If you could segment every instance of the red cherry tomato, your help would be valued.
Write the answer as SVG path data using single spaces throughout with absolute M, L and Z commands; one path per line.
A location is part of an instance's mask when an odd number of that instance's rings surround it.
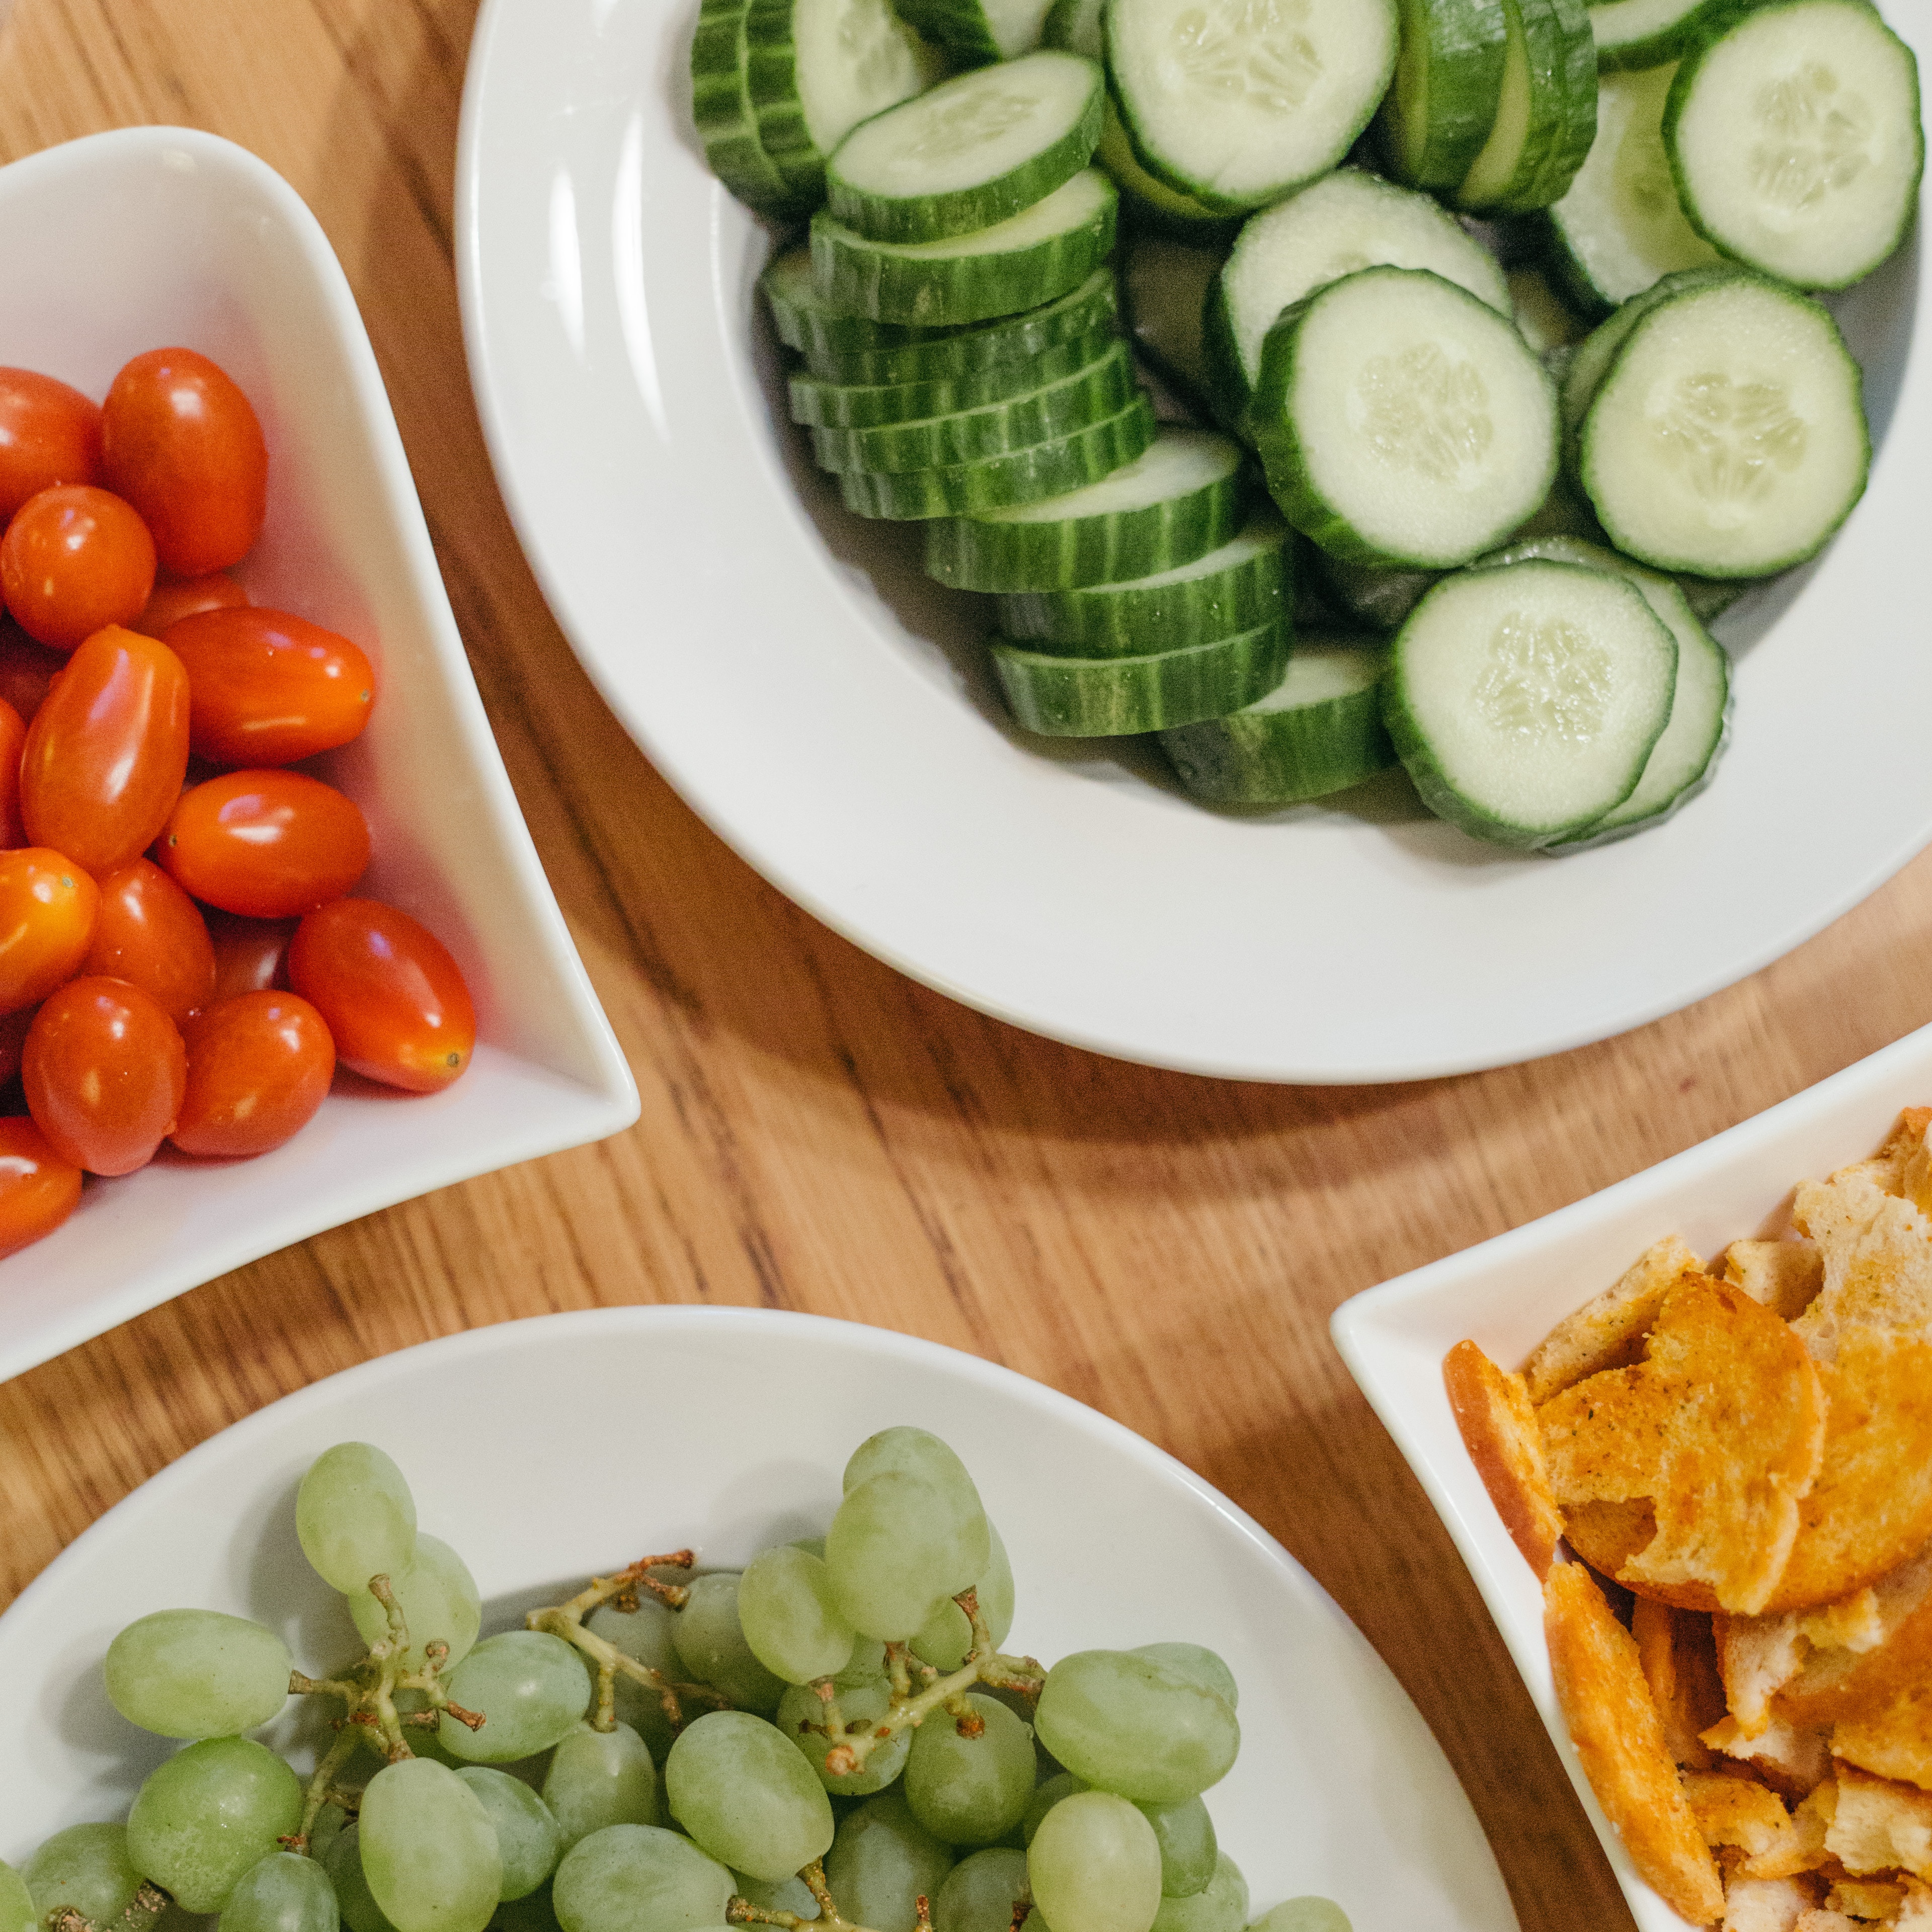
M 89 398 L 68 385 L 34 371 L 0 367 L 0 526 L 33 496 L 59 484 L 92 484 L 98 482 L 100 467 L 100 410 Z
M 26 842 L 20 812 L 19 795 L 20 758 L 27 728 L 16 709 L 0 696 L 0 850 L 20 847 Z
M 287 988 L 286 956 L 297 925 L 293 920 L 268 921 L 244 918 L 211 909 L 206 916 L 215 956 L 215 983 L 208 1004 L 212 1005 L 244 993 Z
M 193 1156 L 231 1158 L 259 1155 L 283 1144 L 309 1121 L 328 1092 L 336 1055 L 328 1029 L 313 1004 L 290 992 L 266 991 L 247 993 L 213 1006 L 189 1022 L 184 1031 L 188 1078 L 180 1117 L 171 1138 L 176 1146 Z
M 67 658 L 33 640 L 9 620 L 0 616 L 0 696 L 12 705 L 25 723 L 30 724 L 50 688 L 53 679 L 64 667 Z
M 100 908 L 82 973 L 126 980 L 148 994 L 178 1024 L 211 1001 L 216 976 L 214 945 L 198 908 L 173 880 L 145 858 L 136 858 L 100 880 Z
M 98 877 L 117 869 L 142 852 L 160 832 L 180 794 L 188 754 L 189 687 L 182 664 L 164 644 L 114 626 L 91 635 L 76 651 L 27 732 L 22 767 L 21 801 L 23 822 L 34 841 L 65 853 Z
M 100 894 L 92 876 L 58 851 L 30 848 L 0 854 L 0 1012 L 10 1012 L 36 1004 L 79 971 L 87 954 L 98 913 Z
M 112 487 L 134 504 L 148 524 L 163 566 L 176 576 L 192 578 L 232 566 L 248 553 L 260 532 L 266 511 L 267 452 L 259 422 L 244 394 L 216 364 L 191 350 L 169 347 L 135 357 L 117 374 L 103 408 L 103 470 Z
M 456 1079 L 470 1064 L 476 1037 L 475 1010 L 460 970 L 440 941 L 416 920 L 398 910 L 370 900 L 344 898 L 304 917 L 289 952 L 289 974 L 296 990 L 318 1007 L 331 1031 L 340 1062 L 372 1079 L 417 1092 L 436 1091 Z
M 0 1088 L 12 1081 L 20 1071 L 25 1040 L 36 1010 L 30 1006 L 0 1017 Z
M 170 628 L 166 640 L 187 666 L 192 692 L 190 741 L 195 754 L 218 764 L 262 767 L 288 764 L 346 743 L 358 735 L 367 722 L 374 694 L 374 670 L 364 652 L 348 639 L 290 614 L 261 608 L 214 610 L 187 618 Z
M 209 610 L 248 606 L 249 599 L 240 585 L 224 571 L 190 579 L 158 578 L 146 606 L 130 627 L 148 635 L 164 638 L 169 628 L 185 618 Z
M 100 976 L 70 980 L 43 1004 L 28 1034 L 21 1076 L 29 1111 L 56 1154 L 88 1171 L 107 1176 L 130 1173 L 147 1162 L 177 1122 L 185 1089 L 186 1054 L 181 1034 L 165 1012 L 146 994 L 124 982 Z
M 0 1118 L 0 1257 L 11 1254 L 51 1233 L 71 1214 L 80 1196 L 83 1172 L 78 1165 L 61 1157 L 31 1118 Z
M 42 490 L 16 512 L 0 541 L 0 594 L 20 627 L 42 644 L 65 652 L 104 626 L 128 623 L 148 603 L 155 574 L 155 547 L 140 515 L 122 498 L 91 486 L 69 485 Z
M 284 918 L 310 911 L 346 894 L 366 869 L 371 848 L 366 822 L 354 802 L 332 788 L 296 771 L 253 770 L 225 774 L 192 788 L 180 796 L 157 850 L 160 862 L 194 896 L 224 910 L 263 919 Z

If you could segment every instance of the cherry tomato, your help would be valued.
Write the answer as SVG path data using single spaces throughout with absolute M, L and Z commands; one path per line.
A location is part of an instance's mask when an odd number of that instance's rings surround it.
M 26 841 L 20 818 L 19 799 L 20 759 L 26 728 L 18 711 L 0 696 L 0 850 L 21 847 Z
M 178 1024 L 211 1001 L 215 978 L 214 950 L 201 914 L 191 899 L 172 878 L 145 858 L 136 858 L 100 880 L 100 908 L 91 944 L 81 970 L 86 974 L 124 980 L 148 994 Z
M 100 892 L 92 877 L 59 851 L 29 848 L 0 854 L 0 1013 L 34 1006 L 79 971 L 87 954 L 99 910 Z
M 92 1172 L 110 1176 L 129 1173 L 146 1164 L 176 1124 L 185 1090 L 186 1054 L 181 1034 L 166 1012 L 144 992 L 122 980 L 92 976 L 70 981 L 44 1003 L 28 1034 L 21 1073 L 29 1110 L 55 1153 Z
M 212 910 L 206 915 L 207 927 L 214 944 L 216 980 L 208 1004 L 212 1005 L 247 992 L 286 988 L 286 956 L 297 925 L 294 920 L 262 921 Z
M 290 950 L 288 973 L 295 989 L 316 1006 L 330 1029 L 340 1062 L 372 1079 L 417 1092 L 436 1091 L 456 1079 L 470 1064 L 476 1034 L 474 1007 L 459 968 L 436 938 L 406 914 L 374 901 L 344 898 L 303 918 Z
M 218 776 L 184 792 L 169 820 L 156 854 L 165 868 L 194 896 L 226 911 L 265 919 L 284 918 L 310 911 L 346 894 L 368 867 L 370 848 L 367 824 L 353 802 L 331 787 L 296 771 L 248 770 Z
M 309 1121 L 328 1092 L 336 1055 L 329 1030 L 313 1004 L 291 992 L 264 991 L 247 993 L 214 1006 L 190 1021 L 184 1032 L 188 1054 L 188 1087 L 172 1141 L 182 1151 L 200 1156 L 235 1158 L 260 1154 L 283 1144 Z
M 367 656 L 350 640 L 295 616 L 263 608 L 217 610 L 187 618 L 170 628 L 166 640 L 188 668 L 192 691 L 190 740 L 195 754 L 218 764 L 264 767 L 291 764 L 348 742 L 359 734 L 367 722 L 374 694 L 374 674 Z
M 155 575 L 155 548 L 140 515 L 122 498 L 91 486 L 70 485 L 42 490 L 16 513 L 0 541 L 0 594 L 20 627 L 40 643 L 66 652 L 104 626 L 128 623 L 148 603 Z
M 164 644 L 116 626 L 90 636 L 75 652 L 27 732 L 21 775 L 21 813 L 31 838 L 64 853 L 98 877 L 120 868 L 143 850 L 160 832 L 180 794 L 188 754 L 189 687 L 181 662 Z
M 155 638 L 164 638 L 170 627 L 185 618 L 209 610 L 248 606 L 248 597 L 240 585 L 225 572 L 218 571 L 196 578 L 178 579 L 165 576 L 158 578 L 148 604 L 130 627 Z
M 103 408 L 103 470 L 112 487 L 132 502 L 148 524 L 163 566 L 176 576 L 192 578 L 232 566 L 248 553 L 260 532 L 266 512 L 267 452 L 260 424 L 244 394 L 216 364 L 191 350 L 168 347 L 136 357 L 117 374 Z
M 12 1081 L 20 1072 L 25 1040 L 37 1008 L 28 1006 L 0 1017 L 0 1088 Z
M 25 723 L 30 724 L 66 660 L 64 655 L 50 650 L 32 640 L 9 620 L 0 616 L 0 696 L 12 705 Z
M 30 497 L 57 484 L 95 484 L 100 471 L 100 409 L 80 392 L 53 378 L 22 369 L 0 367 L 0 525 L 3 525 Z
M 59 1156 L 31 1118 L 0 1118 L 0 1257 L 11 1254 L 50 1234 L 68 1217 L 80 1199 L 83 1173 L 80 1166 Z

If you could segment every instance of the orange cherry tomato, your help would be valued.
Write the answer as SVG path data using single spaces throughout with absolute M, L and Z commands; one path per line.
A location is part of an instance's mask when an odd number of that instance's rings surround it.
M 158 578 L 148 604 L 130 627 L 149 635 L 164 638 L 170 627 L 185 618 L 209 610 L 247 606 L 250 600 L 240 585 L 225 572 L 218 571 L 196 578 L 180 579 L 164 576 Z
M 304 917 L 290 950 L 288 974 L 296 990 L 317 1007 L 331 1031 L 340 1062 L 371 1079 L 417 1092 L 436 1091 L 456 1079 L 471 1061 L 476 1031 L 474 1006 L 459 968 L 442 944 L 416 920 L 394 908 L 367 899 L 343 898 Z
M 14 1253 L 51 1232 L 70 1215 L 80 1196 L 83 1172 L 79 1165 L 61 1157 L 31 1118 L 0 1118 L 0 1258 Z
M 26 1043 L 21 1076 L 30 1113 L 56 1154 L 97 1174 L 119 1175 L 145 1166 L 177 1122 L 186 1086 L 186 1053 L 180 1033 L 168 1016 L 146 992 L 122 980 L 92 976 L 70 981 L 48 998 L 36 1016 Z
M 366 869 L 371 848 L 366 821 L 353 802 L 329 785 L 292 770 L 249 770 L 218 776 L 184 792 L 169 820 L 156 854 L 165 868 L 194 896 L 222 910 L 255 918 L 279 919 L 305 913 L 345 895 Z
M 102 627 L 128 623 L 146 606 L 155 577 L 155 547 L 140 515 L 122 498 L 89 485 L 64 485 L 39 492 L 16 513 L 0 541 L 0 590 L 10 614 L 29 635 L 50 647 L 67 652 Z
M 178 1024 L 211 1001 L 216 976 L 214 944 L 198 908 L 172 878 L 146 859 L 138 857 L 100 880 L 100 907 L 92 940 L 81 970 L 86 974 L 124 980 L 148 994 Z
M 21 802 L 24 824 L 34 841 L 65 853 L 98 877 L 117 869 L 142 852 L 160 832 L 180 794 L 188 754 L 189 686 L 182 663 L 164 644 L 116 626 L 91 635 L 75 652 L 28 730 L 22 766 Z
M 100 467 L 100 410 L 81 392 L 46 375 L 17 368 L 0 367 L 0 525 L 3 525 L 27 500 L 44 490 L 62 484 L 92 484 L 98 482 Z
M 288 764 L 349 742 L 364 729 L 373 700 L 375 677 L 368 656 L 350 640 L 288 614 L 253 608 L 212 610 L 187 618 L 170 628 L 166 640 L 187 666 L 192 691 L 190 740 L 194 754 L 218 764 L 263 767 Z
M 59 851 L 29 848 L 0 854 L 0 1013 L 34 1006 L 79 971 L 87 955 L 99 909 L 100 891 L 92 876 Z
M 12 1081 L 20 1071 L 25 1040 L 36 1010 L 30 1006 L 0 1017 L 0 1088 Z
M 267 452 L 260 423 L 244 394 L 215 363 L 192 350 L 167 347 L 136 356 L 117 374 L 103 409 L 103 470 L 112 488 L 132 502 L 148 524 L 163 566 L 178 577 L 194 578 L 230 568 L 245 556 L 260 533 L 266 512 Z
M 212 910 L 206 915 L 207 927 L 214 944 L 216 980 L 208 1004 L 212 1005 L 247 992 L 286 988 L 286 956 L 297 925 L 294 920 L 262 921 Z
M 12 705 L 25 723 L 30 724 L 66 660 L 64 656 L 50 650 L 32 640 L 9 620 L 0 616 L 0 696 Z
M 19 796 L 20 760 L 27 728 L 16 709 L 0 696 L 0 850 L 20 847 L 26 842 L 20 812 Z
M 194 1156 L 232 1158 L 259 1155 L 284 1143 L 311 1119 L 328 1090 L 336 1059 L 333 1041 L 322 1016 L 308 1001 L 290 992 L 265 991 L 246 993 L 213 1006 L 190 1021 L 184 1031 L 188 1055 L 187 1087 L 178 1123 L 170 1138 L 176 1147 Z

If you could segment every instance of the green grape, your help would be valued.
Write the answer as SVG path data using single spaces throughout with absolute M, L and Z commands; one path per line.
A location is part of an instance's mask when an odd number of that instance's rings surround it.
M 1340 1906 L 1330 1900 L 1316 1895 L 1306 1895 L 1286 1901 L 1270 1909 L 1250 1928 L 1250 1932 L 1352 1932 L 1352 1922 Z
M 950 1598 L 940 1602 L 910 1645 L 915 1656 L 946 1675 L 962 1667 L 971 1646 L 971 1626 L 965 1612 Z M 990 1519 L 988 1524 L 992 1554 L 988 1568 L 974 1586 L 982 1616 L 995 1648 L 1004 1644 L 1012 1627 L 1015 1594 L 1012 1574 L 1004 1544 Z
M 426 1645 L 441 1640 L 449 1646 L 443 1670 L 451 1670 L 466 1657 L 476 1642 L 481 1624 L 481 1600 L 474 1580 L 460 1556 L 448 1544 L 427 1533 L 417 1533 L 414 1560 L 400 1576 L 391 1576 L 392 1587 L 408 1630 L 411 1645 L 402 1659 L 404 1669 L 416 1672 L 424 1667 Z M 382 1605 L 365 1588 L 347 1593 L 348 1608 L 363 1641 L 372 1648 L 388 1635 L 388 1615 Z
M 670 1812 L 703 1850 L 728 1865 L 772 1880 L 795 1873 L 826 1852 L 834 1836 L 834 1822 L 827 1795 L 802 1755 L 769 1723 L 746 1712 L 709 1712 L 687 1726 L 671 1750 L 664 1770 Z
M 953 1851 L 920 1826 L 907 1804 L 903 1791 L 896 1786 L 866 1802 L 842 1821 L 824 1867 L 827 1883 L 843 1917 L 874 1932 L 915 1932 L 917 1897 L 934 1898 L 955 1862 Z
M 919 1822 L 936 1837 L 955 1845 L 989 1845 L 1020 1824 L 1034 1796 L 1036 1760 L 1030 1728 L 1003 1705 L 982 1694 L 969 1694 L 966 1701 L 985 1726 L 978 1736 L 964 1737 L 945 1711 L 935 1712 L 918 1728 L 906 1764 L 904 1781 L 907 1800 Z
M 0 1932 L 36 1932 L 38 1921 L 32 1898 L 24 1879 L 10 1865 L 0 1860 Z
M 673 1639 L 676 1613 L 658 1598 L 640 1593 L 636 1611 L 626 1612 L 609 1604 L 599 1606 L 586 1621 L 589 1630 L 632 1658 L 674 1680 L 685 1673 Z M 638 1732 L 657 1762 L 662 1762 L 676 1736 L 656 1692 L 620 1673 L 615 1683 L 615 1715 Z
M 369 1444 L 350 1442 L 337 1444 L 319 1457 L 302 1478 L 296 1502 L 296 1527 L 302 1546 L 312 1565 L 330 1585 L 346 1594 L 364 1590 L 373 1576 L 383 1574 L 393 1580 L 409 1570 L 417 1542 L 416 1505 L 402 1472 L 386 1453 Z
M 318 1862 L 326 1862 L 328 1852 L 339 1834 L 346 1828 L 350 1821 L 346 1811 L 332 1802 L 323 1804 L 310 1832 L 308 1856 Z
M 446 1713 L 438 1734 L 446 1750 L 465 1762 L 502 1764 L 546 1750 L 568 1733 L 586 1714 L 593 1694 L 592 1680 L 580 1653 L 563 1640 L 545 1632 L 514 1630 L 491 1637 L 477 1645 L 446 1681 L 450 1700 L 485 1717 L 484 1726 L 474 1732 Z
M 826 1561 L 836 1600 L 847 1619 L 862 1634 L 888 1641 L 910 1640 L 923 1629 L 939 1600 L 957 1594 L 985 1574 L 990 1561 L 990 1534 L 975 1494 L 967 1504 L 918 1476 L 890 1468 L 860 1483 L 847 1493 L 835 1515 L 826 1538 Z
M 410 1759 L 384 1766 L 364 1790 L 358 1816 L 361 1857 L 371 1894 L 398 1932 L 484 1932 L 499 1898 L 503 1868 L 496 1830 L 482 1801 L 458 1773 L 428 1760 Z
M 1250 1900 L 1246 1882 L 1234 1862 L 1224 1853 L 1218 1853 L 1210 1881 L 1204 1888 L 1187 1897 L 1164 1897 L 1154 1922 L 1155 1932 L 1244 1932 Z
M 1205 1647 L 1187 1642 L 1163 1642 L 1139 1646 L 1130 1654 L 1154 1658 L 1183 1676 L 1222 1696 L 1231 1708 L 1238 1709 L 1239 1689 L 1232 1670 L 1216 1653 Z
M 371 1893 L 361 1861 L 358 1828 L 352 1822 L 336 1836 L 322 1859 L 323 1868 L 334 1888 L 343 1924 L 351 1932 L 397 1932 Z
M 1150 1932 L 1161 1905 L 1160 1851 L 1152 1826 L 1134 1805 L 1111 1792 L 1096 1790 L 1074 1794 L 1052 1808 L 1042 1822 L 1026 1856 L 1034 1900 L 1052 1932 Z
M 277 1850 L 250 1868 L 235 1885 L 221 1912 L 217 1932 L 338 1932 L 339 1912 L 332 1886 L 322 1869 L 311 1857 Z
M 899 1424 L 876 1433 L 862 1443 L 849 1459 L 842 1474 L 842 1492 L 848 1495 L 863 1482 L 889 1471 L 913 1475 L 946 1494 L 954 1505 L 962 1509 L 980 1502 L 978 1491 L 962 1460 L 941 1438 L 921 1428 Z
M 825 1564 L 820 1558 L 789 1545 L 767 1549 L 753 1560 L 738 1580 L 737 1612 L 746 1643 L 761 1664 L 788 1684 L 800 1686 L 847 1668 L 858 1635 L 836 1607 Z
M 91 1823 L 69 1827 L 44 1841 L 29 1858 L 22 1872 L 36 1913 L 42 1920 L 64 1906 L 100 1925 L 120 1917 L 131 1904 L 143 1880 L 128 1850 L 127 1828 L 118 1823 Z
M 886 1678 L 885 1647 L 882 1640 L 862 1634 L 856 1636 L 851 1659 L 844 1669 L 833 1676 L 834 1686 L 840 1691 L 864 1687 Z
M 753 1653 L 740 1624 L 738 1604 L 739 1573 L 716 1571 L 690 1582 L 687 1600 L 675 1618 L 672 1636 L 678 1658 L 688 1676 L 717 1688 L 740 1708 L 766 1715 L 775 1710 L 787 1685 Z
M 1203 1801 L 1198 1796 L 1168 1806 L 1141 1802 L 1136 1805 L 1154 1827 L 1162 1855 L 1163 1897 L 1171 1899 L 1190 1898 L 1209 1886 L 1216 1872 L 1219 1850 L 1215 1828 Z
M 818 1538 L 794 1539 L 788 1546 L 799 1550 L 823 1560 L 825 1550 L 824 1539 L 822 1536 Z
M 658 1775 L 649 1751 L 634 1730 L 619 1723 L 608 1733 L 583 1727 L 561 1739 L 554 1752 L 542 1787 L 543 1798 L 556 1820 L 566 1850 L 593 1832 L 621 1822 L 653 1826 L 661 1822 Z
M 464 1761 L 454 1757 L 441 1743 L 439 1721 L 426 1726 L 409 1722 L 402 1725 L 403 1734 L 412 1755 L 430 1760 L 453 1769 Z M 399 1716 L 406 1718 L 422 1714 L 432 1709 L 426 1694 L 420 1691 L 404 1690 L 396 1692 L 394 1700 Z
M 292 1660 L 283 1640 L 259 1623 L 212 1611 L 180 1608 L 151 1613 L 123 1629 L 109 1646 L 104 1667 L 107 1694 L 118 1710 L 133 1723 L 165 1737 L 196 1740 L 234 1735 L 266 1723 L 281 1710 L 288 1696 Z
M 619 1825 L 590 1834 L 565 1855 L 551 1885 L 552 1904 L 562 1932 L 705 1932 L 723 1924 L 733 1884 L 731 1872 L 675 1831 L 652 1826 Z
M 778 1727 L 803 1754 L 827 1792 L 839 1796 L 866 1796 L 883 1790 L 901 1773 L 912 1746 L 913 1731 L 901 1731 L 873 1750 L 857 1772 L 838 1777 L 827 1776 L 823 1766 L 833 1741 L 822 1731 L 804 1728 L 823 1723 L 825 1707 L 809 1685 L 789 1688 L 778 1707 L 775 1721 Z M 848 1727 L 856 1724 L 873 1725 L 884 1719 L 890 1706 L 890 1685 L 883 1675 L 866 1684 L 837 1690 L 840 1716 Z
M 1061 1772 L 1038 1784 L 1022 1822 L 1022 1834 L 1024 1844 L 1029 1846 L 1047 1812 L 1064 1798 L 1092 1788 L 1070 1772 Z
M 544 1800 L 520 1779 L 500 1770 L 476 1765 L 459 1767 L 454 1774 L 479 1798 L 494 1830 L 502 1865 L 500 1898 L 514 1901 L 533 1892 L 551 1876 L 564 1847 L 558 1822 Z
M 520 1899 L 502 1900 L 490 1923 L 494 1932 L 562 1932 L 554 1911 L 550 1887 L 547 1885 Z
M 1064 1658 L 1048 1673 L 1035 1718 L 1040 1740 L 1061 1764 L 1096 1787 L 1136 1800 L 1170 1804 L 1198 1794 L 1225 1776 L 1239 1751 L 1239 1721 L 1224 1698 L 1154 1658 L 1128 1652 L 1090 1649 Z M 1053 1932 L 1074 1932 L 1056 1924 Z
M 1018 1901 L 1028 1894 L 1027 1859 L 1024 1852 L 1006 1847 L 979 1850 L 961 1862 L 948 1875 L 931 1904 L 934 1932 L 1010 1932 Z
M 218 1912 L 239 1877 L 298 1829 L 303 1808 L 303 1790 L 295 1774 L 280 1756 L 252 1740 L 230 1737 L 191 1743 L 150 1773 L 136 1796 L 128 1821 L 128 1852 L 139 1870 L 193 1912 Z
M 820 1908 L 808 1886 L 796 1874 L 777 1881 L 763 1880 L 742 1871 L 732 1873 L 736 1894 L 752 1904 L 769 1910 L 785 1912 L 807 1922 L 820 1917 Z

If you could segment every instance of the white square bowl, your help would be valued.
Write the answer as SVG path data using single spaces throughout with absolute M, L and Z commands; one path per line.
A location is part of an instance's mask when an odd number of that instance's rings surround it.
M 377 366 L 346 279 L 318 224 L 296 194 L 267 166 L 236 146 L 200 132 L 150 127 L 99 134 L 0 168 L 0 362 L 46 371 L 99 398 L 121 364 L 143 350 L 181 343 L 212 356 L 246 390 L 262 421 L 271 453 L 268 519 L 260 544 L 236 572 L 256 603 L 290 610 L 355 638 L 376 663 L 380 697 L 364 736 L 316 767 L 357 800 L 370 821 L 376 857 L 358 891 L 404 908 L 431 928 L 457 956 L 477 1001 L 480 1040 L 471 1069 L 440 1095 L 409 1096 L 344 1076 L 312 1124 L 284 1147 L 251 1161 L 196 1162 L 167 1154 L 130 1178 L 88 1184 L 79 1210 L 54 1234 L 0 1262 L 0 1380 L 217 1275 L 328 1227 L 458 1180 L 616 1131 L 637 1117 L 636 1089 L 575 952 L 520 814 L 467 665 Z
M 1674 1232 L 1706 1258 L 1781 1216 L 1795 1185 L 1867 1156 L 1882 1141 L 1902 1107 L 1932 1103 L 1932 1028 L 1926 1028 L 1713 1139 L 1552 1215 L 1364 1292 L 1336 1311 L 1331 1330 L 1346 1364 L 1418 1476 L 1469 1568 L 1597 1831 L 1641 1932 L 1683 1932 L 1684 1922 L 1640 1878 L 1590 1791 L 1556 1703 L 1543 1629 L 1541 1588 L 1502 1524 L 1464 1447 L 1443 1388 L 1441 1362 L 1454 1343 L 1470 1337 L 1504 1366 L 1517 1366 L 1558 1320 L 1613 1282 L 1648 1244 Z

